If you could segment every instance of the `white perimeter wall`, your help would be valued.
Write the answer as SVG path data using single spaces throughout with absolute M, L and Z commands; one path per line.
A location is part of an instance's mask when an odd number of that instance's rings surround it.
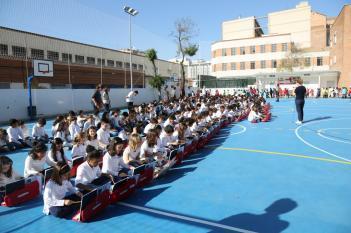
M 66 113 L 71 110 L 77 111 L 79 110 L 90 111 L 94 110 L 91 104 L 91 97 L 94 93 L 94 89 L 33 89 L 32 92 L 33 105 L 37 107 L 37 116 L 49 116 Z M 24 119 L 28 119 L 27 111 L 27 107 L 29 104 L 28 97 L 28 93 L 26 89 L 0 89 L 0 122 L 7 122 L 10 118 Z M 125 96 L 129 93 L 130 89 L 111 89 L 110 93 L 111 105 L 113 107 L 126 107 Z M 135 104 L 148 103 L 158 98 L 153 88 L 147 88 L 145 89 L 134 89 L 139 91 L 139 95 L 135 98 Z

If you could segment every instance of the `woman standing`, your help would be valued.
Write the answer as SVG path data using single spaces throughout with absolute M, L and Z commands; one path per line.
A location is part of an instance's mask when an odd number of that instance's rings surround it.
M 298 121 L 296 121 L 296 123 L 297 125 L 301 125 L 303 122 L 303 114 L 304 116 L 303 110 L 305 102 L 306 89 L 303 85 L 302 86 L 303 82 L 301 79 L 298 79 L 297 82 L 297 86 L 294 92 L 295 92 L 295 102 L 296 108 L 298 115 Z
M 99 83 L 99 85 L 97 85 L 94 93 L 92 97 L 92 103 L 94 108 L 94 112 L 98 112 L 99 111 L 103 108 L 103 104 L 101 94 L 102 87 Z

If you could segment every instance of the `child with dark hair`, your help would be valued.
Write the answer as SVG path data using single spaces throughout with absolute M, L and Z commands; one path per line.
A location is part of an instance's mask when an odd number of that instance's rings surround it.
M 123 153 L 124 143 L 121 139 L 117 137 L 112 140 L 109 145 L 108 149 L 103 158 L 102 174 L 103 173 L 109 175 L 110 179 L 114 182 L 117 182 L 120 178 L 128 176 L 129 171 L 130 173 L 129 165 L 124 162 L 123 159 Z
M 54 170 L 50 180 L 46 184 L 43 196 L 44 202 L 44 206 L 43 210 L 44 214 L 48 215 L 50 214 L 56 217 L 63 218 L 67 217 L 71 214 L 76 210 L 78 210 L 80 205 L 82 194 L 75 189 L 69 180 L 70 176 L 70 168 L 67 164 L 62 162 L 58 162 L 54 167 Z
M 8 138 L 8 134 L 7 134 L 6 130 L 0 128 L 0 152 L 5 152 L 14 151 L 16 148 L 14 144 L 9 142 Z
M 0 157 L 0 188 L 5 186 L 6 185 L 22 178 L 17 172 L 15 172 L 12 166 L 13 165 L 13 161 L 8 157 L 4 155 L 3 155 L 1 156 Z
M 105 176 L 102 176 L 102 173 L 99 164 L 101 160 L 102 154 L 101 156 L 101 151 L 96 150 L 92 150 L 87 153 L 87 159 L 85 162 L 78 166 L 77 173 L 75 181 L 75 184 L 78 189 L 86 191 L 90 191 L 96 188 L 96 186 L 105 184 L 110 181 L 109 177 Z
M 25 142 L 25 138 L 22 131 L 19 127 L 19 121 L 15 119 L 12 119 L 8 122 L 10 123 L 10 127 L 8 127 L 7 132 L 9 138 L 9 142 L 11 143 L 18 149 L 22 148 L 27 147 L 27 144 Z
M 44 170 L 47 159 L 46 153 L 47 151 L 47 146 L 42 142 L 34 142 L 33 146 L 28 155 L 25 161 L 24 173 L 24 177 L 30 177 L 28 176 L 38 175 L 42 176 L 41 172 Z
M 55 138 L 52 143 L 50 151 L 48 152 L 47 161 L 48 165 L 50 166 L 54 166 L 59 162 L 67 163 L 67 165 L 69 161 L 68 160 L 64 154 L 63 145 L 63 141 L 59 138 Z
M 44 143 L 48 143 L 49 142 L 49 138 L 46 132 L 45 131 L 46 119 L 44 118 L 39 118 L 37 122 L 33 127 L 32 131 L 32 135 L 33 139 L 44 142 Z
M 104 120 L 101 121 L 101 126 L 99 130 L 97 132 L 97 138 L 99 142 L 99 147 L 104 149 L 109 145 L 110 139 L 110 125 L 108 121 Z

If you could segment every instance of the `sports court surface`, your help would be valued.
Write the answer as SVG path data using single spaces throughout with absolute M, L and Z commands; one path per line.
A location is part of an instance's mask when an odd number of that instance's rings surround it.
M 107 208 L 103 214 L 90 223 L 78 223 L 68 220 L 59 219 L 42 214 L 42 202 L 41 198 L 15 208 L 0 207 L 0 232 L 24 232 L 28 233 L 47 232 L 153 232 L 262 232 L 351 233 L 351 223 L 351 101 L 336 99 L 308 99 L 305 108 L 305 124 L 299 127 L 294 124 L 296 117 L 293 98 L 276 103 L 271 100 L 273 116 L 272 122 L 255 124 L 244 121 L 225 128 L 203 149 L 191 156 L 179 166 L 170 171 L 165 177 L 155 181 L 149 186 L 137 192 L 124 202 Z M 18 172 L 22 172 L 27 152 L 21 151 L 10 155 Z

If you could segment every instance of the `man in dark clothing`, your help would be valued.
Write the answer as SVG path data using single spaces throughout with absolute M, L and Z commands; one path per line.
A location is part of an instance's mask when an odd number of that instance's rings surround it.
M 306 89 L 303 85 L 302 86 L 303 82 L 300 78 L 298 81 L 297 79 L 297 85 L 298 85 L 295 90 L 295 102 L 296 108 L 298 115 L 298 120 L 296 123 L 296 124 L 301 125 L 303 122 L 303 117 L 304 115 L 303 110 L 305 102 L 306 90 Z
M 92 103 L 94 108 L 94 112 L 99 111 L 100 111 L 100 110 L 103 106 L 103 104 L 101 94 L 102 87 L 101 85 L 97 85 L 94 93 L 92 97 Z

